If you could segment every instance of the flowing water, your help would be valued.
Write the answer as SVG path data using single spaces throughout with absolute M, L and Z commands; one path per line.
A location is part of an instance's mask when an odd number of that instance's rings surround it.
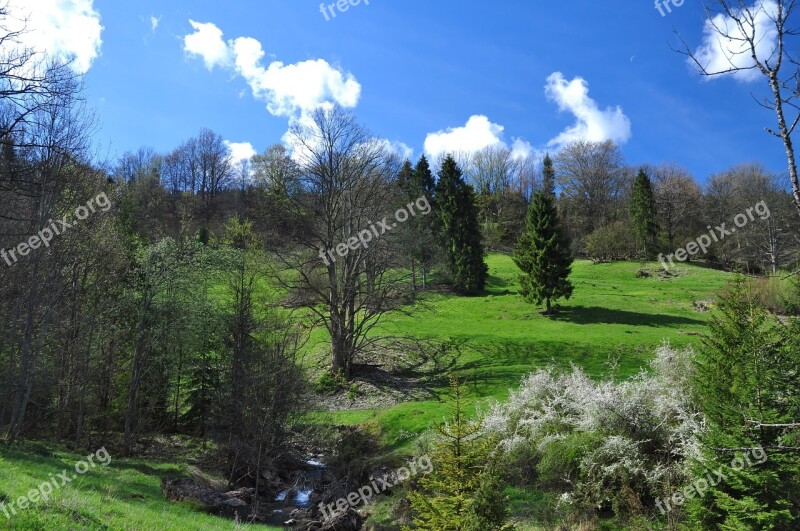
M 306 463 L 311 469 L 302 473 L 299 477 L 296 483 L 292 488 L 278 492 L 273 503 L 268 506 L 267 511 L 272 515 L 267 518 L 267 523 L 273 525 L 281 525 L 286 521 L 290 519 L 290 514 L 296 509 L 301 509 L 308 508 L 311 496 L 314 491 L 315 483 L 318 484 L 324 472 L 325 468 L 323 464 L 317 461 L 311 460 Z

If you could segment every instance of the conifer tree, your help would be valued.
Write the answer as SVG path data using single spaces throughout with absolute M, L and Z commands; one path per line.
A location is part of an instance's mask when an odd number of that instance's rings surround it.
M 410 160 L 406 159 L 397 176 L 397 184 L 401 191 L 402 191 L 408 195 L 413 195 L 408 191 L 412 185 L 412 181 L 413 177 L 414 169 Z
M 448 257 L 449 267 L 453 277 L 453 283 L 456 290 L 472 294 L 482 291 L 485 285 L 488 273 L 488 268 L 484 261 L 484 253 L 474 190 L 466 183 L 454 158 L 448 155 L 442 164 L 435 190 L 435 197 L 438 213 L 440 239 Z
M 552 159 L 548 153 L 543 160 L 543 188 L 544 192 L 553 198 L 555 198 L 555 168 Z
M 411 494 L 410 499 L 416 514 L 414 518 L 415 529 L 435 531 L 491 531 L 507 529 L 503 523 L 507 515 L 506 506 L 507 500 L 502 494 L 499 482 L 489 467 L 491 442 L 481 435 L 481 421 L 471 421 L 467 419 L 463 384 L 456 378 L 451 378 L 452 401 L 452 416 L 450 421 L 436 427 L 438 438 L 430 455 L 434 470 L 420 480 L 421 490 Z
M 537 304 L 546 303 L 546 316 L 552 313 L 552 301 L 562 297 L 569 299 L 573 291 L 573 286 L 568 279 L 573 259 L 570 250 L 570 243 L 559 220 L 553 197 L 543 190 L 534 194 L 527 213 L 526 228 L 517 245 L 513 259 L 523 273 L 520 278 L 521 288 L 520 292 L 527 302 Z
M 640 169 L 635 179 L 632 192 L 630 208 L 632 219 L 633 231 L 636 236 L 642 255 L 646 258 L 651 258 L 654 254 L 656 237 L 658 233 L 658 227 L 656 221 L 656 205 L 652 185 L 649 177 L 644 169 Z
M 712 318 L 704 349 L 699 352 L 694 386 L 697 402 L 705 416 L 707 427 L 701 434 L 702 456 L 694 471 L 697 478 L 704 478 L 712 484 L 707 494 L 692 501 L 687 509 L 695 524 L 705 529 L 797 529 L 800 525 L 800 466 L 800 427 L 797 423 L 800 410 L 800 389 L 797 384 L 800 361 L 796 322 L 787 328 L 774 321 L 755 299 L 746 281 L 740 278 L 734 282 L 728 294 L 720 299 L 718 315 Z

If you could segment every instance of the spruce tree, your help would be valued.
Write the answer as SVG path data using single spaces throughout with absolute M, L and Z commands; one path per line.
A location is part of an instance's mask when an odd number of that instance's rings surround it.
M 520 278 L 521 288 L 520 292 L 527 302 L 537 304 L 546 303 L 546 316 L 552 313 L 552 301 L 562 297 L 569 299 L 573 291 L 573 286 L 568 278 L 573 260 L 570 250 L 570 243 L 559 220 L 553 197 L 544 191 L 535 192 L 529 207 L 526 222 L 526 230 L 520 238 L 512 258 L 523 273 Z
M 697 403 L 705 416 L 706 428 L 700 434 L 702 457 L 693 469 L 697 479 L 706 478 L 709 471 L 714 483 L 705 496 L 694 499 L 689 505 L 688 512 L 696 525 L 705 529 L 796 529 L 800 527 L 800 458 L 800 431 L 797 424 L 800 411 L 800 388 L 797 383 L 800 360 L 797 322 L 785 327 L 774 320 L 755 299 L 747 282 L 739 277 L 719 303 L 718 314 L 711 319 L 710 333 L 697 357 L 694 387 Z
M 633 231 L 636 236 L 643 258 L 653 258 L 655 247 L 655 240 L 658 233 L 658 227 L 656 221 L 656 204 L 652 184 L 646 171 L 642 168 L 638 172 L 633 185 L 630 207 L 632 219 Z
M 397 184 L 401 191 L 405 192 L 408 195 L 414 195 L 409 192 L 412 185 L 413 176 L 414 170 L 410 160 L 406 159 L 397 176 Z
M 467 417 L 463 384 L 456 378 L 451 378 L 452 401 L 452 416 L 450 421 L 436 427 L 437 439 L 430 454 L 433 470 L 419 481 L 420 490 L 411 494 L 409 498 L 415 512 L 414 529 L 433 531 L 494 531 L 508 528 L 503 524 L 507 515 L 507 499 L 502 494 L 502 487 L 498 478 L 489 465 L 492 443 L 482 433 L 480 421 L 469 421 Z
M 545 193 L 555 199 L 555 170 L 553 162 L 549 154 L 546 154 L 543 160 L 543 189 Z
M 439 251 L 435 225 L 436 215 L 436 206 L 434 198 L 435 188 L 435 181 L 426 157 L 423 155 L 413 168 L 410 161 L 406 161 L 398 175 L 398 185 L 402 192 L 406 202 L 415 202 L 422 198 L 427 199 L 432 211 L 425 215 L 418 215 L 409 219 L 406 224 L 407 230 L 404 247 L 408 253 L 412 274 L 412 293 L 417 291 L 417 272 L 421 273 L 422 287 L 426 288 L 430 269 Z
M 411 185 L 408 190 L 410 195 L 415 199 L 424 195 L 432 201 L 435 193 L 435 180 L 427 158 L 423 154 L 414 168 L 411 181 Z
M 439 236 L 448 257 L 448 265 L 453 278 L 454 288 L 460 292 L 474 294 L 483 290 L 488 274 L 488 268 L 484 261 L 484 253 L 474 190 L 466 183 L 454 158 L 448 155 L 442 164 L 435 190 L 435 198 L 438 211 Z

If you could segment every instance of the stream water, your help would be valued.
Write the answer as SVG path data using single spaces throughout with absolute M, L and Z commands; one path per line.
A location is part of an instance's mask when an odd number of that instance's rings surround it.
M 314 460 L 305 462 L 311 469 L 301 473 L 298 478 L 294 486 L 286 490 L 280 491 L 276 496 L 274 502 L 267 507 L 267 511 L 270 515 L 267 519 L 267 523 L 273 525 L 283 525 L 290 517 L 291 512 L 299 508 L 303 509 L 308 507 L 310 503 L 310 498 L 316 487 L 320 484 L 325 468 L 323 464 Z

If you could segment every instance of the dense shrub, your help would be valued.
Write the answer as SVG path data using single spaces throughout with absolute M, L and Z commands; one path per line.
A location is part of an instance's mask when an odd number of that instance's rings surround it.
M 690 402 L 691 361 L 694 355 L 691 349 L 679 350 L 664 344 L 657 352 L 649 371 L 644 371 L 631 380 L 619 383 L 592 381 L 579 367 L 561 375 L 552 370 L 540 370 L 525 378 L 520 389 L 512 393 L 508 402 L 494 405 L 484 420 L 484 429 L 501 437 L 497 451 L 505 469 L 515 472 L 510 479 L 531 481 L 528 485 L 561 494 L 559 511 L 581 520 L 590 520 L 599 514 L 611 511 L 623 520 L 656 513 L 655 499 L 668 496 L 687 479 L 689 460 L 699 455 L 695 434 L 700 427 L 700 418 Z M 527 470 L 524 478 L 515 471 Z
M 621 220 L 596 230 L 586 237 L 585 244 L 585 252 L 588 258 L 595 262 L 605 262 L 629 259 L 635 254 L 635 241 L 629 225 Z

